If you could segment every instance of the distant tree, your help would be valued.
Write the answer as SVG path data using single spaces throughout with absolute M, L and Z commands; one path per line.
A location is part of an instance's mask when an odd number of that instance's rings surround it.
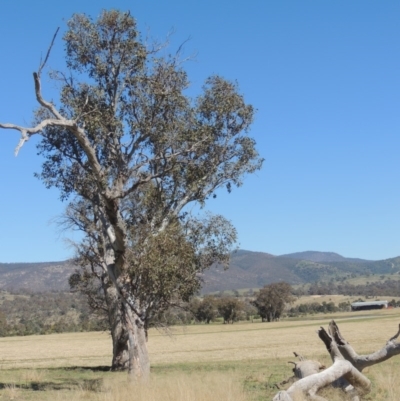
M 246 320 L 250 320 L 253 321 L 254 316 L 258 314 L 258 312 L 257 308 L 253 305 L 252 300 L 249 300 L 247 297 L 243 302 L 243 311 L 246 317 Z
M 199 307 L 201 303 L 202 302 L 200 298 L 196 297 L 192 297 L 188 304 L 187 309 L 191 314 L 194 319 L 200 321 L 197 317 L 197 312 Z
M 267 285 L 258 292 L 253 303 L 257 310 L 263 321 L 271 322 L 279 319 L 284 310 L 286 304 L 293 302 L 292 287 L 288 283 L 282 282 Z
M 349 301 L 345 302 L 340 302 L 338 305 L 338 310 L 341 311 L 349 311 L 351 310 L 351 306 Z
M 200 322 L 204 322 L 208 324 L 216 318 L 217 314 L 217 300 L 214 296 L 208 295 L 210 296 L 206 296 L 201 300 L 196 299 L 192 304 L 191 307 L 192 312 L 197 320 Z
M 218 301 L 217 306 L 219 314 L 223 319 L 224 324 L 231 323 L 233 324 L 234 322 L 239 320 L 240 315 L 244 308 L 243 302 L 239 299 L 235 297 L 221 297 Z

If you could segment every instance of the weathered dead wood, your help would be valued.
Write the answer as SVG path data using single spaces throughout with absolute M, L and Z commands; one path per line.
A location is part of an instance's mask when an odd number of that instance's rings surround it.
M 320 373 L 320 370 L 325 369 L 325 366 L 320 363 L 319 361 L 309 360 L 301 355 L 300 355 L 295 352 L 294 351 L 294 355 L 300 360 L 297 362 L 291 361 L 287 362 L 294 365 L 293 371 L 294 375 L 274 385 L 280 390 L 282 388 L 279 386 L 287 385 L 287 384 L 291 385 L 298 380 L 316 373 Z
M 293 370 L 296 377 L 301 379 L 290 386 L 288 390 L 279 392 L 272 400 L 291 401 L 294 394 L 301 393 L 308 395 L 312 400 L 319 401 L 326 400 L 316 394 L 321 388 L 338 381 L 340 378 L 339 386 L 351 396 L 353 401 L 359 401 L 359 394 L 364 394 L 370 391 L 370 382 L 361 372 L 365 368 L 385 361 L 396 355 L 400 354 L 400 344 L 396 341 L 400 334 L 400 325 L 396 334 L 387 341 L 386 345 L 379 350 L 370 354 L 364 355 L 358 355 L 354 349 L 344 338 L 334 320 L 329 323 L 328 333 L 321 327 L 318 331 L 318 335 L 325 345 L 334 363 L 331 367 L 320 373 L 317 372 L 319 362 L 315 361 L 309 361 L 301 356 L 295 355 L 299 357 L 300 362 L 292 362 L 295 366 Z
M 298 379 L 300 379 L 309 376 L 313 374 L 318 373 L 326 367 L 323 365 L 318 361 L 312 360 L 308 360 L 304 357 L 294 352 L 294 355 L 300 360 L 297 362 L 290 361 L 289 363 L 293 364 L 294 366 L 293 370 L 294 376 Z
M 307 361 L 302 361 L 296 364 L 294 369 L 294 373 L 296 377 L 300 379 L 309 376 L 313 374 L 318 373 L 326 367 L 323 365 L 318 361 L 310 360 L 305 360 Z
M 329 325 L 329 334 L 333 337 L 342 356 L 353 364 L 360 372 L 367 367 L 386 361 L 392 357 L 400 354 L 400 344 L 395 341 L 400 336 L 400 325 L 397 333 L 391 338 L 388 341 L 384 347 L 377 351 L 367 355 L 358 355 L 351 345 L 347 342 L 341 334 L 337 325 L 333 319 Z
M 317 334 L 324 343 L 334 362 L 332 366 L 321 372 L 312 374 L 299 380 L 292 385 L 285 391 L 280 391 L 273 399 L 273 401 L 293 401 L 296 394 L 304 394 L 314 401 L 328 401 L 317 394 L 320 389 L 329 385 L 341 378 L 343 378 L 354 387 L 350 390 L 354 392 L 353 400 L 357 399 L 359 394 L 365 394 L 370 391 L 371 383 L 361 372 L 354 367 L 350 361 L 344 359 L 339 350 L 334 338 L 321 327 Z
M 320 401 L 327 401 L 326 399 L 317 395 L 318 390 L 329 385 L 336 380 L 344 376 L 360 393 L 367 393 L 370 389 L 370 381 L 364 376 L 348 361 L 341 359 L 337 359 L 332 366 L 321 372 L 306 377 L 294 383 L 288 390 L 279 392 L 273 399 L 273 401 L 283 400 L 288 401 L 293 401 L 293 395 L 301 393 L 306 394 L 311 400 Z

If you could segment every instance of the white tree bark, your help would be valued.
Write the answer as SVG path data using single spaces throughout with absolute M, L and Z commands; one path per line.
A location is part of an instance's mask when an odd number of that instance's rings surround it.
M 303 378 L 319 372 L 324 369 L 325 369 L 325 366 L 323 365 L 318 361 L 313 360 L 309 360 L 300 355 L 299 355 L 295 352 L 294 351 L 294 355 L 299 358 L 299 362 L 288 362 L 294 364 L 293 372 L 295 377 L 298 379 L 302 379 Z
M 345 377 L 356 389 L 362 393 L 367 393 L 370 389 L 370 381 L 364 376 L 348 361 L 339 358 L 334 362 L 332 366 L 319 373 L 315 373 L 300 380 L 294 383 L 288 390 L 279 392 L 273 399 L 273 401 L 283 400 L 286 401 L 293 401 L 295 395 L 301 393 L 307 395 L 311 400 L 320 401 L 327 401 L 326 399 L 317 395 L 317 393 L 320 389 L 329 385 L 341 377 Z
M 318 390 L 334 382 L 339 379 L 344 379 L 344 383 L 351 384 L 343 389 L 351 394 L 353 401 L 359 401 L 358 394 L 367 394 L 370 390 L 371 384 L 369 380 L 361 373 L 364 368 L 383 362 L 392 357 L 400 354 L 400 344 L 395 341 L 400 335 L 400 325 L 397 333 L 389 339 L 385 346 L 379 350 L 370 354 L 364 355 L 358 355 L 351 345 L 342 336 L 336 323 L 332 320 L 329 326 L 329 334 L 322 327 L 318 332 L 320 338 L 325 344 L 331 356 L 334 363 L 331 367 L 319 373 L 315 372 L 318 368 L 318 362 L 305 360 L 300 356 L 300 362 L 296 363 L 294 370 L 295 376 L 301 379 L 290 386 L 288 390 L 279 392 L 272 401 L 293 401 L 293 396 L 298 393 L 304 394 L 316 401 L 326 401 L 325 399 L 317 395 Z
M 361 372 L 367 367 L 383 362 L 400 353 L 400 344 L 395 341 L 400 336 L 400 325 L 397 333 L 387 341 L 386 345 L 379 350 L 370 354 L 364 355 L 358 355 L 351 345 L 342 336 L 336 323 L 332 320 L 329 326 L 329 333 L 334 338 L 339 350 L 339 351 L 344 358 L 349 361 Z
M 358 399 L 358 394 L 365 394 L 369 392 L 371 387 L 371 382 L 349 361 L 344 358 L 341 353 L 335 340 L 335 337 L 326 332 L 322 327 L 318 332 L 319 337 L 324 343 L 333 361 L 333 365 L 322 372 L 312 374 L 301 379 L 293 384 L 285 391 L 280 391 L 273 399 L 273 401 L 294 401 L 295 394 L 302 394 L 309 397 L 312 401 L 328 401 L 317 394 L 320 389 L 329 385 L 342 377 L 352 386 L 348 390 L 354 393 L 353 398 L 354 401 Z M 305 365 L 307 368 L 303 371 L 297 373 L 303 375 L 316 370 L 318 365 L 315 363 Z

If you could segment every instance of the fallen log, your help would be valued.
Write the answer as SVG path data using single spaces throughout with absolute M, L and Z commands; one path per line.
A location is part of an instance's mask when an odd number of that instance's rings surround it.
M 307 395 L 311 400 L 320 401 L 328 401 L 324 398 L 316 394 L 320 389 L 329 385 L 336 380 L 344 376 L 360 393 L 367 393 L 370 389 L 370 381 L 356 369 L 354 367 L 350 362 L 343 359 L 339 359 L 334 362 L 334 364 L 322 372 L 311 375 L 299 380 L 292 385 L 285 391 L 280 391 L 273 399 L 273 401 L 293 401 L 296 395 L 301 393 Z
M 345 359 L 339 350 L 334 337 L 329 334 L 322 326 L 318 331 L 318 335 L 325 345 L 333 361 L 333 365 L 321 372 L 311 374 L 302 378 L 293 384 L 285 391 L 278 392 L 272 401 L 293 401 L 297 394 L 303 394 L 309 397 L 310 400 L 317 401 L 329 401 L 317 394 L 320 389 L 329 385 L 343 377 L 351 386 L 346 388 L 351 394 L 353 401 L 359 400 L 358 394 L 365 394 L 370 391 L 371 385 L 369 379 L 362 374 L 351 362 Z M 317 365 L 313 364 L 314 369 Z

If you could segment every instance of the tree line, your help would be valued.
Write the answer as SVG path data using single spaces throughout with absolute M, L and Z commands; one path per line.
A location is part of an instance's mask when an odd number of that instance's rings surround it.
M 84 296 L 65 292 L 28 293 L 30 292 L 22 290 L 16 292 L 4 292 L 0 293 L 0 336 L 21 336 L 37 334 L 47 334 L 67 332 L 98 331 L 108 330 L 108 325 L 103 316 L 93 312 L 90 308 Z
M 347 312 L 351 310 L 351 304 L 348 302 L 341 302 L 336 305 L 333 301 L 328 302 L 324 301 L 321 303 L 315 302 L 307 303 L 303 303 L 290 308 L 287 312 L 287 317 L 293 317 L 302 316 L 310 314 L 324 313 Z
M 345 282 L 347 281 L 340 282 L 328 281 L 324 281 L 313 283 L 307 288 L 306 286 L 297 288 L 294 292 L 297 296 L 306 295 L 332 295 L 334 294 L 352 296 L 361 296 L 368 297 L 385 296 L 389 297 L 391 296 L 400 297 L 400 280 L 385 279 L 382 275 L 381 281 L 367 282 L 364 284 L 358 284 L 356 285 Z
M 155 315 L 149 323 L 149 327 L 163 327 L 173 325 L 206 324 L 219 321 L 224 324 L 232 324 L 239 321 L 258 321 L 271 322 L 276 321 L 283 317 L 299 317 L 311 314 L 343 312 L 351 310 L 350 302 L 340 302 L 336 304 L 330 301 L 302 303 L 292 307 L 292 303 L 298 295 L 299 290 L 292 288 L 289 284 L 281 282 L 269 284 L 257 291 L 247 291 L 247 296 L 240 296 L 238 291 L 233 291 L 233 295 L 228 295 L 223 292 L 213 295 L 206 295 L 202 297 L 193 296 L 190 301 L 172 306 Z M 102 331 L 110 329 L 108 316 L 108 312 L 93 302 L 88 302 L 88 298 L 83 294 L 66 292 L 31 293 L 25 289 L 13 292 L 0 292 L 0 337 L 87 331 Z M 400 302 L 392 298 L 388 306 L 400 307 Z M 317 291 L 326 287 L 322 284 Z M 359 297 L 358 301 L 366 301 Z
M 83 294 L 67 292 L 32 293 L 26 290 L 21 290 L 16 292 L 6 292 L 0 293 L 0 336 L 20 336 L 36 334 L 48 334 L 66 332 L 89 331 L 101 331 L 110 329 L 109 312 L 93 301 L 88 302 L 88 297 Z M 149 323 L 149 327 L 158 327 L 202 323 L 208 324 L 218 320 L 225 324 L 232 324 L 241 320 L 251 320 L 260 319 L 264 321 L 272 321 L 277 320 L 282 316 L 286 303 L 291 301 L 291 287 L 285 283 L 269 284 L 259 291 L 255 292 L 253 297 L 240 297 L 237 292 L 235 296 L 219 295 L 221 296 L 207 295 L 203 297 L 194 297 L 188 302 L 177 304 L 155 315 Z

